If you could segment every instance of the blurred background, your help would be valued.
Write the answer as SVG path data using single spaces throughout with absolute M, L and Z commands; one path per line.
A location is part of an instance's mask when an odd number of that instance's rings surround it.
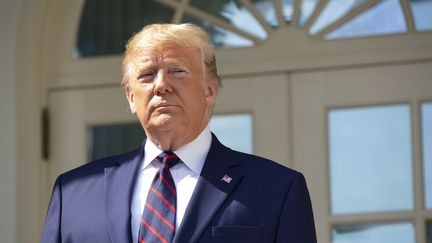
M 130 114 L 120 82 L 120 64 L 126 41 L 146 24 L 192 22 L 208 30 L 215 48 L 219 71 L 224 83 L 218 99 L 210 125 L 211 129 L 225 144 L 234 149 L 270 158 L 305 174 L 313 202 L 319 243 L 432 243 L 432 0 L 116 0 L 1 0 L 0 13 L 1 38 L 0 81 L 0 242 L 38 242 L 53 182 L 60 173 L 97 158 L 134 149 L 146 137 L 135 117 Z

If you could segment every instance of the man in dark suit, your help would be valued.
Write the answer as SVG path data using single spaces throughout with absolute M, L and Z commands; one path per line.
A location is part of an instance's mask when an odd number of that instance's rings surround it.
M 179 243 L 198 242 L 237 242 L 317 243 L 311 204 L 305 180 L 302 174 L 266 159 L 234 151 L 221 144 L 208 128 L 208 122 L 221 84 L 217 72 L 214 51 L 205 32 L 191 24 L 172 25 L 167 23 L 147 26 L 130 40 L 127 46 L 122 67 L 123 76 L 122 81 L 132 114 L 136 114 L 148 137 L 136 151 L 91 162 L 59 176 L 53 190 L 41 242 L 105 242 L 175 242 Z

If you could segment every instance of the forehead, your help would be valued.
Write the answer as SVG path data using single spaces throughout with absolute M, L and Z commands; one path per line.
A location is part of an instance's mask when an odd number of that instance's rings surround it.
M 175 43 L 165 43 L 146 47 L 139 48 L 136 55 L 134 59 L 136 64 L 153 64 L 168 63 L 188 65 L 190 66 L 199 65 L 202 61 L 202 55 L 200 49 L 196 47 L 188 45 L 183 45 Z

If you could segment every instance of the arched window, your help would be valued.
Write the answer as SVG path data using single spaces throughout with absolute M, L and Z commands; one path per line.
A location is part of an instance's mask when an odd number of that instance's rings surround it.
M 118 54 L 123 52 L 125 43 L 132 34 L 138 31 L 143 25 L 153 23 L 172 23 L 191 22 L 202 26 L 210 33 L 213 44 L 219 48 L 253 47 L 265 41 L 275 31 L 287 31 L 291 28 L 299 28 L 314 38 L 326 40 L 421 32 L 432 30 L 432 1 L 426 0 L 413 0 L 409 1 L 391 0 L 211 0 L 207 1 L 193 0 L 126 0 L 122 1 L 108 0 L 87 0 L 82 13 L 74 57 L 85 57 Z

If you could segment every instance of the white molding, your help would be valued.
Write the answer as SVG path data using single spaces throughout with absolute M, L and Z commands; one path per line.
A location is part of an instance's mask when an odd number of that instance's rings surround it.
M 370 65 L 391 65 L 399 63 L 432 61 L 432 33 L 403 34 L 399 35 L 327 41 L 323 40 L 313 40 L 300 29 L 290 29 L 286 31 L 276 31 L 264 44 L 252 48 L 220 49 L 216 51 L 219 72 L 221 76 L 240 75 L 253 75 L 265 72 L 290 72 L 358 66 Z M 56 71 L 55 68 L 48 70 L 49 74 L 47 78 L 53 81 L 48 87 L 83 85 L 89 85 L 107 83 L 114 83 L 120 80 L 121 56 L 110 56 L 93 58 L 75 59 L 67 58 L 59 61 L 59 67 Z
M 388 64 L 432 60 L 432 32 L 398 34 L 394 35 L 333 40 L 325 40 L 311 36 L 307 33 L 308 27 L 302 28 L 291 26 L 287 28 L 280 27 L 270 32 L 268 39 L 250 48 L 242 48 L 218 49 L 216 52 L 220 76 L 241 75 L 253 75 L 264 72 L 290 72 L 328 68 L 333 68 L 363 65 L 383 65 Z M 72 57 L 81 10 L 84 0 L 76 1 L 52 1 L 46 11 L 46 18 L 44 19 L 43 38 L 41 45 L 41 54 L 42 78 L 46 83 L 47 88 L 80 85 L 90 85 L 117 82 L 120 78 L 121 55 L 76 59 Z M 173 8 L 179 6 L 189 13 L 192 6 L 183 6 L 182 2 L 175 2 L 167 0 L 157 0 L 166 4 L 174 4 Z M 324 8 L 326 1 L 322 1 L 316 9 Z M 232 31 L 235 27 L 227 23 Z

